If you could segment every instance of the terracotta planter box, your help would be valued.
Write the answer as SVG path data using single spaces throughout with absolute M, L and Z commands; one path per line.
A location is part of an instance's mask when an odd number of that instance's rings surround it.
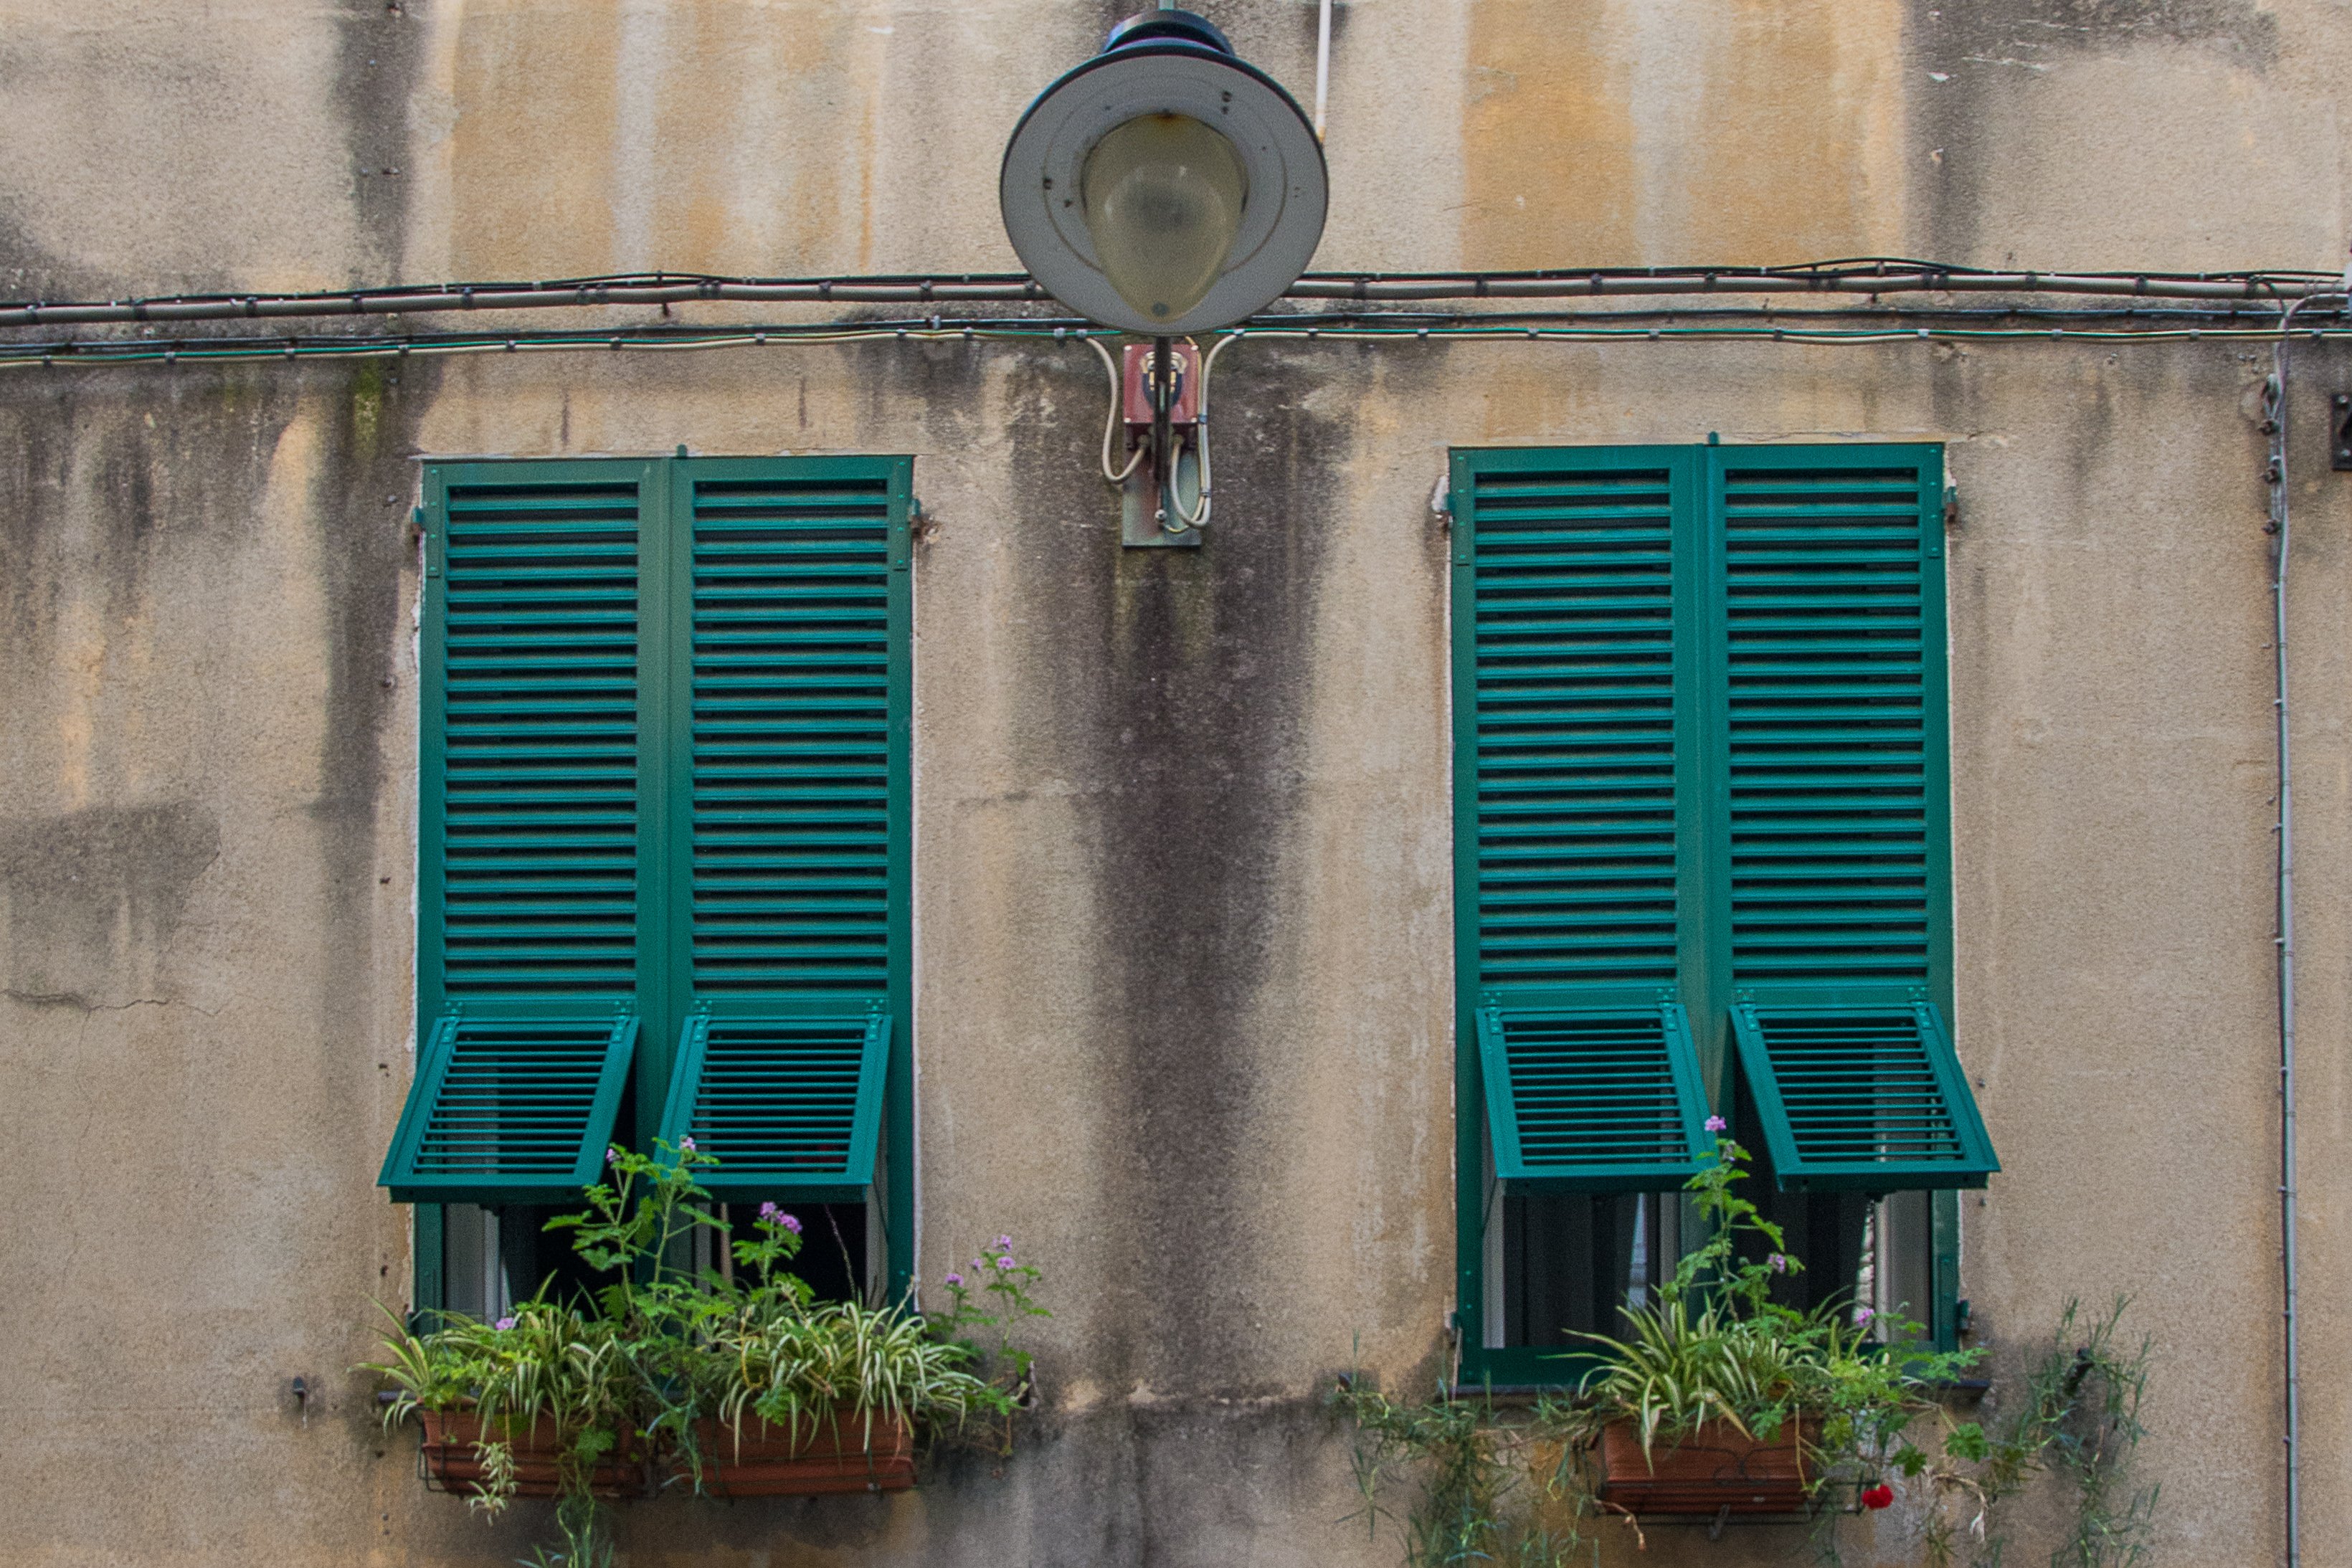
M 425 1430 L 422 1452 L 428 1485 L 455 1493 L 478 1494 L 482 1491 L 482 1466 L 473 1447 L 483 1436 L 481 1419 L 468 1412 L 420 1412 Z M 552 1498 L 559 1492 L 558 1445 L 555 1423 L 541 1417 L 527 1431 L 511 1435 L 517 1497 Z M 625 1452 L 594 1466 L 590 1487 L 594 1495 L 610 1498 L 647 1495 L 652 1489 L 650 1469 L 642 1452 Z
M 911 1436 L 903 1424 L 877 1413 L 870 1419 L 844 1412 L 801 1424 L 796 1433 L 747 1417 L 740 1429 L 718 1421 L 697 1422 L 693 1432 L 701 1460 L 701 1487 L 707 1494 L 721 1497 L 781 1496 L 907 1490 L 915 1484 Z M 681 1490 L 692 1488 L 692 1469 L 680 1457 L 673 1456 L 669 1465 Z
M 1634 1514 L 1745 1515 L 1797 1513 L 1807 1509 L 1807 1468 L 1801 1444 L 1818 1440 L 1818 1422 L 1787 1424 L 1772 1444 L 1761 1444 L 1724 1424 L 1705 1424 L 1673 1448 L 1660 1442 L 1645 1456 L 1635 1424 L 1620 1420 L 1603 1429 L 1600 1445 L 1600 1500 L 1612 1508 Z

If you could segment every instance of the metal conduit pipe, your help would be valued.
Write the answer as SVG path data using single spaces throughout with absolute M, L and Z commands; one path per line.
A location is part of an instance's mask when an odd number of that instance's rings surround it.
M 2343 290 L 2336 275 L 2281 271 L 2222 274 L 1987 272 L 1914 261 L 1816 263 L 1791 268 L 1692 267 L 1427 274 L 1308 274 L 1288 289 L 1286 298 L 1388 301 L 1781 294 L 2010 293 L 2286 302 Z M 646 273 L 547 282 L 455 283 L 326 292 L 185 295 L 122 300 L 0 305 L 0 327 L 407 314 L 442 311 L 656 306 L 707 301 L 777 303 L 987 301 L 1049 301 L 1049 296 L 1025 274 L 893 276 L 786 279 Z
M 2281 1238 L 2284 1410 L 2283 1563 L 2289 1568 L 2300 1565 L 2300 1392 L 2295 1055 L 2296 1051 L 2294 831 L 2287 601 L 2292 538 L 2288 460 L 2290 327 L 2301 302 L 2284 311 L 2272 374 L 2264 386 L 2264 429 L 2268 435 L 2267 478 L 2273 566 L 2275 752 L 2275 929 L 2280 1115 L 2279 1193 Z
M 1318 14 L 1314 115 L 1312 124 L 1317 141 L 1324 141 L 1326 135 L 1327 114 L 1333 17 L 1332 0 L 1320 0 Z

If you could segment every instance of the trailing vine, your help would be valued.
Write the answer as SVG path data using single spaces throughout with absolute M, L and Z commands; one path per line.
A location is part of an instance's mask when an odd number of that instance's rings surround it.
M 1458 1568 L 1465 1563 L 1510 1564 L 1517 1568 L 1560 1568 L 1579 1546 L 1598 1538 L 1584 1528 L 1599 1511 L 1576 1456 L 1544 1422 L 1500 1419 L 1490 1399 L 1458 1398 L 1441 1383 L 1433 1400 L 1417 1404 L 1394 1402 L 1350 1376 L 1334 1392 L 1334 1403 L 1356 1427 L 1351 1465 L 1362 1507 L 1349 1518 L 1362 1518 L 1372 1539 L 1385 1519 L 1402 1527 L 1408 1568 Z M 1381 1490 L 1405 1467 L 1418 1470 L 1418 1495 L 1401 1519 L 1381 1504 Z
M 2118 1296 L 2108 1310 L 2082 1326 L 2079 1302 L 2069 1301 L 2048 1346 L 2023 1377 L 2023 1398 L 1988 1433 L 1980 1423 L 1959 1424 L 1948 1434 L 1942 1460 L 1917 1467 L 1906 1485 L 1925 1484 L 1919 1535 L 1932 1567 L 2000 1568 L 2011 1542 L 1997 1524 L 1999 1508 L 2044 1472 L 2062 1479 L 2075 1494 L 2072 1532 L 2052 1553 L 2052 1568 L 2131 1568 L 2146 1560 L 2159 1488 L 2134 1485 L 2131 1462 L 2147 1430 L 2138 1417 L 2154 1352 L 2147 1335 L 2126 1348 L 2118 1339 L 2127 1298 Z

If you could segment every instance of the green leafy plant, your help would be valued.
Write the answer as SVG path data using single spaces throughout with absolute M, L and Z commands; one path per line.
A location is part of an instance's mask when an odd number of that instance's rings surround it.
M 1868 1481 L 1889 1463 L 1911 1463 L 1900 1435 L 1930 1404 L 1928 1390 L 1962 1375 L 1981 1357 L 1978 1350 L 1939 1352 L 1923 1339 L 1921 1325 L 1907 1320 L 1877 1320 L 1871 1308 L 1832 1299 L 1808 1312 L 1774 1300 L 1775 1284 L 1804 1268 L 1786 1249 L 1784 1232 L 1737 1190 L 1751 1155 L 1734 1140 L 1718 1136 L 1716 1163 L 1686 1184 L 1705 1240 L 1680 1259 L 1675 1273 L 1641 1305 L 1622 1307 L 1627 1336 L 1582 1335 L 1601 1349 L 1601 1362 L 1585 1376 L 1573 1401 L 1553 1400 L 1547 1417 L 1570 1432 L 1589 1433 L 1617 1420 L 1632 1422 L 1646 1453 L 1688 1437 L 1703 1424 L 1719 1422 L 1758 1441 L 1772 1442 L 1794 1421 L 1814 1463 L 1814 1490 L 1838 1479 Z
M 1933 1406 L 1932 1389 L 1974 1364 L 1979 1352 L 1937 1352 L 1909 1321 L 1877 1322 L 1869 1309 L 1834 1301 L 1806 1312 L 1775 1300 L 1775 1285 L 1802 1270 L 1780 1228 L 1738 1192 L 1750 1155 L 1736 1142 L 1718 1135 L 1715 1163 L 1685 1185 L 1703 1238 L 1641 1304 L 1621 1307 L 1622 1336 L 1587 1334 L 1595 1362 L 1573 1392 L 1543 1396 L 1530 1411 L 1498 1420 L 1491 1405 L 1460 1400 L 1442 1386 L 1435 1402 L 1402 1406 L 1350 1382 L 1337 1397 L 1358 1430 L 1357 1479 L 1373 1520 L 1382 1472 L 1409 1460 L 1424 1471 L 1420 1501 L 1405 1523 L 1409 1563 L 1418 1565 L 1496 1560 L 1550 1565 L 1598 1535 L 1591 1527 L 1609 1511 L 1599 1500 L 1592 1453 L 1604 1428 L 1622 1422 L 1633 1427 L 1645 1455 L 1681 1445 L 1707 1427 L 1721 1425 L 1761 1444 L 1790 1433 L 1804 1456 L 1811 1491 L 1845 1485 L 1875 1494 L 1886 1469 L 1926 1463 L 1902 1437 L 1913 1419 Z
M 1645 1453 L 1673 1447 L 1716 1422 L 1767 1443 L 1793 1428 L 1807 1458 L 1811 1490 L 1850 1495 L 1864 1511 L 1886 1509 L 1903 1496 L 1927 1560 L 1937 1568 L 2000 1568 L 2010 1543 L 1994 1523 L 2000 1507 L 2043 1474 L 2062 1479 L 2074 1493 L 2074 1525 L 2052 1556 L 2053 1568 L 2135 1568 L 2146 1560 L 2158 1490 L 2133 1484 L 2129 1464 L 2145 1430 L 2138 1416 L 2154 1351 L 2146 1337 L 2128 1347 L 2119 1333 L 2126 1301 L 2086 1324 L 2070 1301 L 2045 1352 L 2023 1376 L 2023 1396 L 1995 1427 L 1950 1419 L 1941 1392 L 1980 1360 L 1981 1351 L 1937 1352 L 1911 1322 L 1876 1322 L 1868 1308 L 1834 1302 L 1802 1312 L 1774 1300 L 1775 1282 L 1801 1270 L 1779 1228 L 1738 1193 L 1748 1152 L 1719 1137 L 1717 1162 L 1687 1185 L 1705 1238 L 1642 1305 L 1622 1308 L 1623 1336 L 1584 1335 L 1600 1355 L 1574 1393 L 1549 1395 L 1519 1410 L 1460 1396 L 1442 1382 L 1429 1402 L 1394 1402 L 1350 1374 L 1332 1397 L 1355 1427 L 1355 1475 L 1370 1529 L 1392 1517 L 1380 1503 L 1383 1485 L 1410 1470 L 1419 1487 L 1401 1526 L 1412 1568 L 1491 1563 L 1556 1568 L 1587 1548 L 1597 1564 L 1603 1507 L 1590 1457 L 1601 1428 L 1623 1421 L 1638 1433 Z M 1841 1510 L 1824 1511 L 1816 1540 L 1823 1557 L 1835 1562 Z
M 469 1505 L 495 1515 L 517 1495 L 517 1446 L 553 1451 L 562 1548 L 540 1559 L 581 1567 L 610 1562 L 611 1542 L 595 1490 L 621 1462 L 641 1469 L 649 1490 L 657 1473 L 674 1469 L 698 1492 L 704 1475 L 703 1433 L 714 1423 L 740 1441 L 747 1419 L 781 1428 L 796 1440 L 831 1421 L 871 1447 L 877 1420 L 935 1434 L 960 1429 L 976 1415 L 1004 1420 L 1001 1443 L 1009 1451 L 1012 1413 L 1029 1382 L 1031 1359 L 1006 1337 L 1019 1318 L 1051 1315 L 1029 1297 L 1039 1270 L 1013 1260 L 1011 1238 L 999 1237 L 986 1288 L 977 1294 L 950 1275 L 950 1312 L 926 1315 L 906 1303 L 820 1302 L 789 1266 L 802 1247 L 802 1221 L 771 1202 L 732 1244 L 733 1271 L 684 1267 L 696 1232 L 723 1228 L 696 1175 L 719 1163 L 687 1139 L 651 1156 L 611 1149 L 608 1181 L 588 1189 L 584 1209 L 550 1220 L 602 1282 L 578 1300 L 557 1300 L 548 1287 L 494 1322 L 452 1314 L 413 1331 L 395 1321 L 383 1361 L 367 1365 L 391 1385 L 387 1427 L 420 1413 L 473 1417 L 480 1481 Z M 996 1330 L 994 1349 L 968 1338 L 971 1330 Z

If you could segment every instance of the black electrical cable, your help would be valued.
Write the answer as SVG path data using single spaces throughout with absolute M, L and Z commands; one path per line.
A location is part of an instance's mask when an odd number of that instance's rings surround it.
M 1286 292 L 1287 298 L 1370 301 L 1803 293 L 1885 294 L 1978 292 L 2282 301 L 2341 291 L 2335 275 L 2282 270 L 2214 273 L 1994 271 L 1906 258 L 1866 256 L 1780 267 L 1714 267 L 1562 268 L 1512 272 L 1324 273 L 1305 275 Z M 121 300 L 64 302 L 21 301 L 0 306 L 0 327 L 306 318 L 540 308 L 583 308 L 725 301 L 778 303 L 1047 302 L 1035 281 L 1021 274 L 889 275 L 818 278 L 767 278 L 657 272 L 542 281 L 474 282 L 310 292 L 184 294 Z
M 2093 341 L 2103 344 L 2277 340 L 2285 329 L 2282 312 L 2175 311 L 2157 320 L 2114 311 L 1971 312 L 1876 312 L 1748 310 L 1739 312 L 1538 313 L 1508 316 L 1346 313 L 1268 315 L 1220 338 L 1341 344 L 1528 341 L 1599 344 L 1743 341 L 1830 346 L 1911 342 Z M 936 314 L 913 320 L 846 320 L 813 324 L 656 326 L 541 332 L 496 332 L 29 340 L 0 342 L 0 367 L 186 363 L 604 350 L 671 351 L 790 344 L 842 344 L 885 341 L 1102 343 L 1119 335 L 1082 323 L 1017 318 L 961 319 Z M 2316 340 L 2352 338 L 2352 320 L 2339 308 L 2303 313 L 2293 328 Z

